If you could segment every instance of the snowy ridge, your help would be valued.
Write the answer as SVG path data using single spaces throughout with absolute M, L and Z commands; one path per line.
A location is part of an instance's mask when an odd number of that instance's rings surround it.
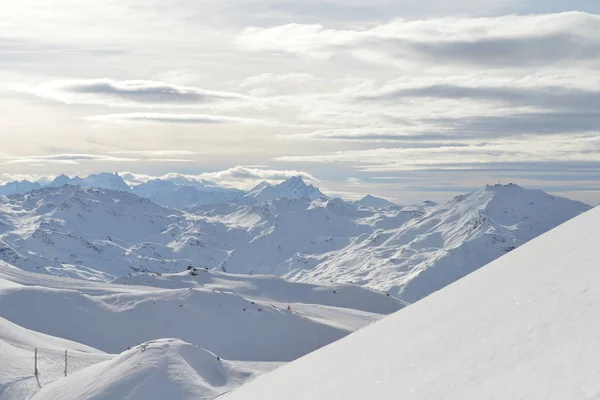
M 375 230 L 372 234 L 359 237 L 346 247 L 334 253 L 314 268 L 293 272 L 287 276 L 302 281 L 315 281 L 331 279 L 354 282 L 393 293 L 410 302 L 414 302 L 459 279 L 530 240 L 589 209 L 589 205 L 550 195 L 538 190 L 526 190 L 519 186 L 512 184 L 489 186 L 472 193 L 458 197 L 443 205 L 426 205 L 423 209 L 412 210 L 412 215 L 403 222 L 397 219 L 408 212 L 406 208 L 395 214 L 387 213 L 386 217 L 394 216 L 398 222 L 395 228 L 385 227 Z M 374 226 L 383 225 L 383 219 L 376 222 Z
M 370 195 L 366 195 L 366 196 L 359 200 L 354 203 L 361 206 L 377 208 L 390 207 L 397 207 L 396 204 L 383 198 L 378 197 Z
M 62 400 L 97 399 L 159 400 L 166 399 L 211 399 L 253 377 L 256 372 L 256 363 L 247 369 L 244 364 L 218 359 L 216 355 L 204 349 L 177 339 L 159 339 L 141 344 L 123 352 L 114 358 L 92 366 L 42 388 L 32 399 Z M 267 372 L 271 367 L 266 368 L 263 372 Z
M 465 278 L 383 320 L 258 379 L 226 396 L 227 400 L 280 400 L 380 399 L 395 398 L 427 400 L 448 399 L 462 400 L 487 398 L 510 399 L 587 399 L 599 397 L 600 389 L 598 359 L 600 343 L 597 339 L 600 271 L 597 267 L 600 236 L 600 209 L 596 208 L 535 239 Z
M 251 190 L 245 195 L 236 201 L 237 203 L 244 204 L 258 204 L 273 200 L 285 198 L 302 198 L 314 200 L 322 197 L 326 197 L 320 190 L 311 185 L 306 185 L 302 178 L 299 176 L 295 176 L 277 185 L 271 185 L 264 181 Z

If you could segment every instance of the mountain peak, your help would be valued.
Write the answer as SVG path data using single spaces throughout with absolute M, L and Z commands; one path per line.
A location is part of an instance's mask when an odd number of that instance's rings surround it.
M 278 185 L 285 186 L 307 186 L 302 177 L 298 175 L 299 176 L 293 176 Z
M 396 204 L 387 200 L 383 198 L 378 197 L 368 194 L 361 199 L 355 202 L 358 205 L 369 207 L 379 208 L 391 206 L 395 206 Z

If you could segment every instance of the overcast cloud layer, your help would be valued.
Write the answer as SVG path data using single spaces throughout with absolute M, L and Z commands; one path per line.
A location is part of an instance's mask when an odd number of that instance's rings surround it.
M 124 171 L 131 184 L 175 172 L 171 177 L 190 176 L 231 187 L 248 187 L 263 180 L 277 182 L 298 173 L 332 193 L 352 197 L 373 193 L 404 203 L 428 199 L 440 200 L 487 183 L 513 182 L 562 194 L 596 204 L 600 194 L 600 5 L 586 0 L 429 1 L 387 0 L 216 1 L 66 0 L 24 0 L 0 5 L 0 124 L 2 179 Z

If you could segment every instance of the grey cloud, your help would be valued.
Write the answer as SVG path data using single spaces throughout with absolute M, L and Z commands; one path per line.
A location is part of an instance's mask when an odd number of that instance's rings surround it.
M 425 98 L 466 99 L 492 101 L 505 103 L 514 106 L 531 106 L 544 109 L 561 110 L 587 110 L 594 111 L 600 108 L 600 91 L 560 87 L 494 87 L 486 86 L 472 87 L 448 84 L 434 84 L 434 85 L 412 88 L 402 88 L 395 90 L 388 90 L 372 94 L 358 95 L 356 101 L 368 100 L 377 101 L 396 101 L 406 98 Z
M 582 37 L 575 34 L 560 33 L 534 37 L 502 38 L 481 38 L 471 41 L 454 41 L 434 43 L 418 42 L 407 43 L 408 52 L 434 62 L 446 62 L 508 68 L 528 66 L 547 66 L 554 63 L 563 63 L 577 61 L 598 60 L 600 53 L 600 41 Z
M 269 28 L 254 28 L 245 30 L 235 43 L 245 50 L 298 54 L 323 59 L 336 55 L 347 55 L 376 64 L 406 65 L 411 64 L 434 66 L 430 63 L 440 63 L 458 65 L 470 65 L 474 67 L 509 68 L 514 69 L 528 67 L 546 66 L 559 63 L 600 61 L 600 37 L 596 34 L 600 28 L 600 19 L 597 15 L 573 12 L 564 14 L 542 15 L 525 15 L 500 18 L 448 18 L 413 21 L 398 20 L 366 29 L 327 29 L 321 25 L 288 24 Z
M 134 80 L 128 81 L 118 81 L 107 79 L 94 79 L 92 80 L 70 80 L 49 82 L 31 88 L 30 92 L 36 95 L 69 104 L 97 104 L 113 106 L 200 106 L 227 101 L 241 101 L 249 99 L 245 96 L 234 93 L 211 91 L 195 87 L 176 85 L 163 82 Z

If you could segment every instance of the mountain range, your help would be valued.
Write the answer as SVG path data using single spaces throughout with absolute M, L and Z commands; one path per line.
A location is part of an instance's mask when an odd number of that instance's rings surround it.
M 296 176 L 275 186 L 265 183 L 242 195 L 234 192 L 202 192 L 234 197 L 214 204 L 197 204 L 179 208 L 164 207 L 150 200 L 157 193 L 152 187 L 177 187 L 176 194 L 191 187 L 156 181 L 147 183 L 144 192 L 150 199 L 136 195 L 134 190 L 115 190 L 86 186 L 97 183 L 121 188 L 122 177 L 112 174 L 100 174 L 88 179 L 85 185 L 57 185 L 65 180 L 63 175 L 44 188 L 0 198 L 0 259 L 26 270 L 108 282 L 128 273 L 144 271 L 173 274 L 191 266 L 233 273 L 257 273 L 278 275 L 294 281 L 352 283 L 387 292 L 408 302 L 414 302 L 456 280 L 554 227 L 591 208 L 583 203 L 550 195 L 538 190 L 527 190 L 513 184 L 489 186 L 442 204 L 427 202 L 411 206 L 400 206 L 370 197 L 356 203 L 326 196 L 319 190 Z M 174 196 L 172 202 L 179 202 L 179 196 Z

